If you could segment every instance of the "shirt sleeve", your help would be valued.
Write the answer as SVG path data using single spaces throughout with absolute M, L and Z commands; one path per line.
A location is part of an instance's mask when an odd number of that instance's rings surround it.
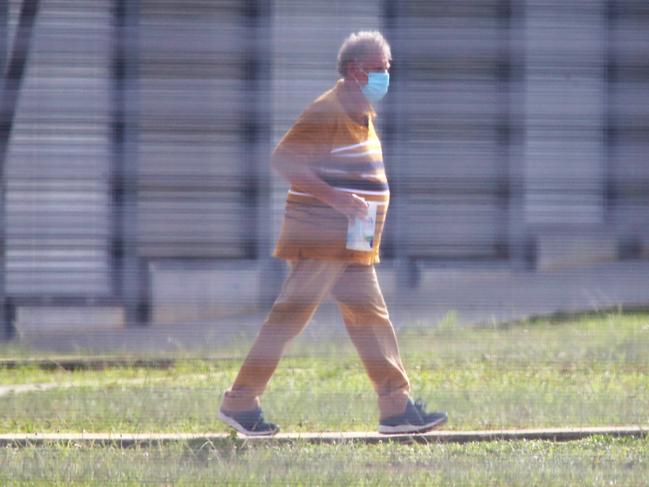
M 279 142 L 274 151 L 273 157 L 278 159 L 289 158 L 294 161 L 310 165 L 325 157 L 329 153 L 335 128 L 335 114 L 322 107 L 309 107 L 300 116 Z

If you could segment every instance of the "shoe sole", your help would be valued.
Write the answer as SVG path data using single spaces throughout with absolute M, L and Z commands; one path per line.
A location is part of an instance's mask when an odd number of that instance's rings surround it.
M 428 432 L 444 424 L 449 420 L 446 416 L 424 425 L 404 425 L 392 426 L 380 425 L 378 432 L 381 434 L 415 434 Z
M 279 428 L 276 428 L 275 430 L 259 432 L 247 430 L 242 425 L 232 418 L 219 411 L 219 416 L 218 416 L 220 420 L 236 430 L 238 432 L 243 434 L 247 436 L 273 436 L 279 432 Z

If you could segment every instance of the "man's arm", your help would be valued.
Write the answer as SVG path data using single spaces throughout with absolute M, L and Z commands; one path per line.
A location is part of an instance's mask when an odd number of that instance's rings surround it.
M 309 165 L 301 161 L 294 159 L 285 153 L 280 158 L 274 154 L 271 160 L 271 165 L 276 171 L 293 185 L 298 187 L 343 214 L 349 218 L 363 218 L 367 215 L 368 205 L 365 200 L 354 194 L 338 190 L 331 186 L 321 179 Z

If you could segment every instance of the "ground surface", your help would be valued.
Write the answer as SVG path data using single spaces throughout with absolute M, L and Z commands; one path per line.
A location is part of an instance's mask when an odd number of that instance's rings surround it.
M 603 437 L 594 437 L 586 440 L 562 443 L 544 441 L 471 443 L 467 444 L 413 444 L 391 443 L 368 445 L 360 443 L 269 445 L 251 445 L 245 442 L 233 441 L 226 445 L 189 445 L 180 443 L 147 448 L 91 447 L 74 444 L 56 444 L 49 447 L 4 448 L 0 449 L 0 484 L 5 485 L 185 485 L 347 485 L 496 486 L 645 486 L 649 473 L 649 444 L 646 439 L 618 439 Z
M 220 396 L 235 375 L 241 359 L 199 358 L 183 352 L 165 356 L 165 362 L 137 362 L 120 356 L 118 366 L 104 367 L 96 358 L 93 366 L 71 365 L 61 357 L 44 362 L 23 362 L 29 351 L 3 348 L 0 356 L 10 360 L 0 366 L 0 434 L 66 433 L 157 434 L 196 434 L 175 442 L 155 441 L 144 444 L 89 443 L 70 436 L 66 441 L 5 443 L 0 452 L 0 484 L 42 483 L 66 485 L 144 484 L 206 484 L 218 478 L 220 483 L 286 485 L 641 485 L 649 475 L 649 445 L 644 435 L 623 438 L 598 435 L 563 443 L 542 439 L 461 443 L 383 441 L 371 444 L 344 437 L 326 442 L 254 442 L 232 436 L 215 418 Z M 401 349 L 412 380 L 414 395 L 428 399 L 430 408 L 448 410 L 450 421 L 443 436 L 474 430 L 584 428 L 615 426 L 646 429 L 649 424 L 649 315 L 645 313 L 602 313 L 562 319 L 526 321 L 504 326 L 474 328 L 459 326 L 451 316 L 426 328 L 419 325 L 400 330 Z M 357 433 L 376 430 L 376 404 L 370 385 L 352 348 L 336 342 L 317 343 L 298 341 L 272 381 L 263 403 L 267 416 L 291 433 L 322 432 L 335 437 L 339 431 Z M 234 357 L 241 357 L 249 344 L 245 341 L 229 350 Z

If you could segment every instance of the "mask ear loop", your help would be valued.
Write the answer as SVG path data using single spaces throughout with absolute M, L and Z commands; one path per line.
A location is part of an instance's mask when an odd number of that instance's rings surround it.
M 362 86 L 356 77 L 354 77 L 354 81 L 357 85 L 360 91 L 361 89 L 361 92 L 364 85 Z M 359 68 L 357 68 L 367 76 L 368 76 L 368 82 L 369 80 L 369 73 L 364 70 L 365 69 Z M 355 61 L 354 59 L 354 63 L 357 63 L 356 59 Z

